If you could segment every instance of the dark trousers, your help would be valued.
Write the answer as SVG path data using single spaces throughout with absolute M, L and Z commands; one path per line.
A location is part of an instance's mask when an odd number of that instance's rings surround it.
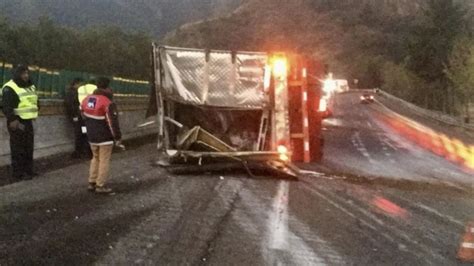
M 82 131 L 81 127 L 84 126 L 82 119 L 78 120 L 80 121 L 73 121 L 75 140 L 75 148 L 74 155 L 78 157 L 84 156 L 83 157 L 91 158 L 92 157 L 92 153 L 88 141 L 87 135 L 82 133 Z
M 33 168 L 34 135 L 33 124 L 31 120 L 23 120 L 19 122 L 23 125 L 23 127 L 13 130 L 8 127 L 8 131 L 10 135 L 10 147 L 11 151 L 12 171 L 12 178 L 20 178 L 26 174 L 30 175 L 34 173 Z

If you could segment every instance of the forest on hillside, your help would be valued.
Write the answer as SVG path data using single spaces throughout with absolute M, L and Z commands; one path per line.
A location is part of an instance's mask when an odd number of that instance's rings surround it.
M 27 24 L 13 25 L 4 19 L 0 21 L 0 61 L 16 64 L 20 63 L 39 66 L 54 69 L 63 69 L 108 75 L 116 75 L 127 78 L 148 80 L 150 71 L 150 54 L 152 38 L 146 33 L 127 33 L 116 27 L 96 27 L 80 30 L 59 26 L 47 18 L 41 18 L 37 24 L 31 25 Z
M 78 29 L 86 29 L 92 27 L 118 27 L 127 32 L 143 32 L 160 39 L 166 33 L 175 29 L 184 23 L 196 21 L 204 18 L 218 16 L 234 9 L 240 4 L 241 0 L 12 0 L 0 0 L 0 17 L 4 17 L 14 24 L 25 24 L 34 25 L 42 17 L 48 17 L 57 25 Z
M 337 76 L 351 80 L 358 79 L 360 87 L 380 87 L 396 95 L 422 106 L 452 114 L 460 114 L 466 105 L 474 100 L 474 56 L 473 19 L 474 2 L 469 0 L 425 0 L 407 1 L 385 0 L 343 0 L 339 1 L 323 0 L 297 0 L 291 1 L 247 0 L 233 15 L 181 27 L 166 37 L 164 42 L 173 45 L 221 49 L 242 49 L 268 51 L 275 50 L 308 53 L 330 65 L 331 69 Z
M 140 4 L 124 0 L 103 0 L 111 3 L 110 10 L 101 13 L 96 1 L 88 0 L 92 6 L 81 7 L 68 0 L 51 11 L 42 11 L 46 6 L 38 6 L 39 1 L 24 0 L 11 2 L 0 0 L 5 9 L 22 7 L 21 13 L 50 13 L 53 17 L 40 17 L 31 21 L 18 21 L 9 17 L 0 17 L 0 60 L 13 63 L 26 63 L 54 69 L 65 69 L 90 72 L 136 79 L 149 79 L 150 67 L 150 44 L 154 39 L 164 44 L 188 47 L 219 49 L 267 51 L 275 50 L 308 53 L 330 65 L 331 70 L 338 76 L 350 80 L 358 79 L 360 87 L 380 87 L 396 95 L 422 106 L 452 114 L 460 114 L 469 102 L 474 102 L 474 54 L 473 19 L 474 2 L 470 0 L 301 0 L 179 0 L 174 7 L 169 0 L 157 1 L 145 0 Z M 72 18 L 61 20 L 62 9 L 78 14 L 89 8 L 95 9 L 92 13 L 76 17 L 96 19 L 115 10 L 128 9 L 128 15 L 147 8 L 154 16 L 141 16 L 139 24 L 136 16 L 105 16 L 103 20 L 112 24 L 84 24 L 70 25 Z M 170 23 L 198 20 L 178 28 L 160 40 L 153 30 L 155 16 Z M 60 0 L 52 0 L 44 3 L 55 3 Z M 242 4 L 231 12 L 237 3 Z M 162 13 L 168 9 L 174 12 Z

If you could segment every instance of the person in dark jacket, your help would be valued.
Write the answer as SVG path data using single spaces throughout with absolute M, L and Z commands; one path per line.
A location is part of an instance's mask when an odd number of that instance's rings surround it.
M 87 134 L 93 156 L 91 162 L 88 181 L 89 183 L 88 190 L 98 193 L 111 193 L 113 190 L 106 186 L 109 173 L 111 156 L 114 145 L 123 147 L 121 144 L 121 133 L 119 124 L 117 107 L 112 100 L 112 94 L 109 88 L 110 79 L 106 78 L 99 78 L 97 81 L 98 88 L 93 94 L 86 97 L 81 104 L 81 108 L 87 130 Z
M 72 123 L 74 132 L 75 140 L 75 149 L 71 156 L 73 158 L 91 158 L 91 152 L 86 133 L 84 129 L 85 125 L 81 115 L 80 104 L 78 98 L 78 89 L 82 84 L 83 80 L 80 78 L 75 78 L 71 83 L 68 88 L 66 92 L 65 102 L 66 112 L 68 117 Z
M 36 89 L 30 79 L 27 65 L 19 65 L 13 69 L 13 79 L 4 84 L 1 90 L 3 111 L 7 121 L 7 126 L 10 137 L 10 145 L 12 169 L 11 177 L 13 182 L 23 179 L 30 179 L 38 174 L 34 172 L 33 158 L 34 146 L 34 135 L 33 122 L 38 116 L 38 97 L 36 93 Z

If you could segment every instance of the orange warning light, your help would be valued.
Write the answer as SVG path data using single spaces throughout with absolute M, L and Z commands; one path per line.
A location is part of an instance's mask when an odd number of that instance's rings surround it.
M 278 78 L 281 77 L 286 77 L 288 73 L 288 63 L 287 59 L 283 56 L 274 56 L 271 61 L 272 71 L 273 69 L 273 75 Z

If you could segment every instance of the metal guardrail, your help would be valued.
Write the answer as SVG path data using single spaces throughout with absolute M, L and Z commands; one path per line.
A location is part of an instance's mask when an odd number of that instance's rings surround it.
M 92 77 L 98 77 L 99 75 L 90 73 L 66 70 L 53 70 L 42 68 L 35 66 L 30 66 L 30 76 L 33 82 L 36 86 L 39 97 L 43 99 L 60 99 L 64 97 L 67 86 L 74 78 L 81 78 L 86 81 Z M 148 81 L 120 78 L 122 77 L 110 77 L 111 83 L 110 85 L 116 96 L 125 97 L 148 97 L 150 90 L 150 85 Z M 14 65 L 4 62 L 0 62 L 0 87 L 11 78 L 11 71 Z
M 118 110 L 119 112 L 140 111 L 146 111 L 148 107 L 148 99 L 143 97 L 115 97 L 113 101 L 117 103 Z M 61 99 L 40 99 L 40 107 L 39 116 L 65 115 L 65 110 L 64 101 Z M 5 117 L 0 107 L 0 118 Z
M 388 99 L 394 102 L 423 117 L 431 119 L 448 125 L 457 127 L 462 128 L 469 131 L 474 131 L 474 125 L 466 123 L 460 118 L 455 117 L 447 115 L 443 113 L 422 108 L 388 93 L 379 89 L 379 94 Z

